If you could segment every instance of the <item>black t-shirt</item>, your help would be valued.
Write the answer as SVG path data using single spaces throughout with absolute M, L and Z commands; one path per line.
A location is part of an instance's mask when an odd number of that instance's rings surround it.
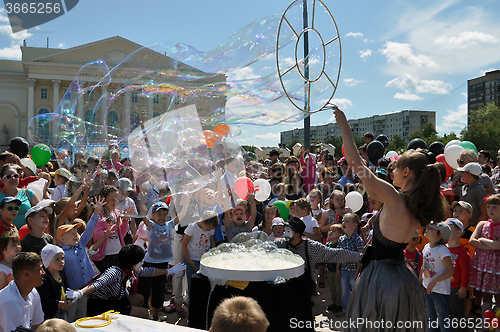
M 32 236 L 29 232 L 21 241 L 22 251 L 25 252 L 34 252 L 40 255 L 41 251 L 46 244 L 53 244 L 53 238 L 50 234 L 45 234 L 40 238 Z

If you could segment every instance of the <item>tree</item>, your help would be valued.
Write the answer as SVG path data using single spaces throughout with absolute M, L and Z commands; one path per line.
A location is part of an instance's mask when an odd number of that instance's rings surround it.
M 254 146 L 242 145 L 241 147 L 246 151 L 250 152 L 255 153 L 255 151 L 256 147 Z
M 334 136 L 324 141 L 326 142 L 323 143 L 330 144 L 331 144 L 336 147 L 335 152 L 335 156 L 334 156 L 337 160 L 343 157 L 341 149 L 343 144 L 342 139 L 341 137 L 336 137 Z M 357 147 L 363 146 L 364 142 L 362 137 L 360 137 L 354 136 L 354 140 Z
M 500 146 L 500 107 L 499 107 L 491 103 L 476 110 L 470 111 L 469 116 L 469 125 L 461 131 L 461 139 L 474 143 L 478 151 L 483 149 L 491 152 L 493 160 L 495 160 L 497 152 Z
M 295 139 L 291 141 L 291 143 L 287 145 L 287 148 L 292 151 L 293 151 L 293 146 L 297 143 L 299 143 L 299 140 Z
M 397 134 L 392 137 L 386 150 L 386 151 L 390 151 L 392 150 L 398 152 L 402 149 L 405 150 L 406 146 L 406 144 L 405 140 L 398 135 Z

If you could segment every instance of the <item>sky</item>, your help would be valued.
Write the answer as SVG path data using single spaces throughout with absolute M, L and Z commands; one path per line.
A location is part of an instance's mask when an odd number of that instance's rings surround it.
M 438 134 L 460 132 L 466 124 L 467 100 L 467 80 L 483 75 L 487 71 L 500 69 L 500 3 L 496 0 L 468 1 L 464 0 L 422 1 L 365 0 L 349 1 L 323 0 L 337 22 L 342 48 L 342 65 L 339 84 L 332 101 L 346 112 L 348 119 L 353 119 L 409 109 L 435 111 Z M 204 51 L 213 50 L 234 32 L 256 19 L 284 11 L 291 2 L 279 0 L 230 1 L 226 0 L 185 0 L 181 1 L 159 0 L 128 1 L 124 0 L 81 0 L 73 9 L 59 18 L 26 31 L 12 33 L 4 7 L 0 7 L 0 59 L 21 59 L 20 46 L 25 39 L 28 46 L 46 47 L 48 37 L 50 48 L 68 48 L 118 35 L 142 45 L 147 45 L 160 41 L 183 43 Z M 303 127 L 303 121 L 269 126 L 241 125 L 241 133 L 236 139 L 242 145 L 277 146 L 281 131 Z M 311 115 L 311 126 L 334 122 L 331 111 L 325 111 Z

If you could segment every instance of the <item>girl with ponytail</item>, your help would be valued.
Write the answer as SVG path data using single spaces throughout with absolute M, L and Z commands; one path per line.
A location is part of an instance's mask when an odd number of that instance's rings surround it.
M 344 113 L 337 108 L 333 108 L 337 123 L 342 130 L 345 157 L 352 170 L 361 180 L 370 198 L 383 202 L 385 208 L 374 218 L 372 244 L 366 247 L 362 260 L 362 271 L 352 291 L 347 310 L 347 318 L 354 320 L 361 318 L 365 321 L 390 321 L 394 324 L 398 321 L 418 321 L 422 324 L 412 323 L 409 331 L 427 330 L 427 318 L 424 298 L 418 278 L 407 268 L 404 257 L 404 250 L 413 237 L 418 227 L 427 225 L 433 220 L 438 222 L 444 219 L 444 207 L 440 192 L 440 173 L 436 165 L 432 164 L 428 154 L 422 151 L 407 151 L 398 160 L 393 172 L 394 178 L 393 185 L 379 178 L 366 167 L 359 154 L 353 138 L 352 131 Z M 350 330 L 359 330 L 367 327 L 358 326 Z

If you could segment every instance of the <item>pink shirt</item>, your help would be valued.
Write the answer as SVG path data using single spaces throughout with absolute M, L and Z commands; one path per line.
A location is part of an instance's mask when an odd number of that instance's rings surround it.
M 107 228 L 108 221 L 107 220 L 103 210 L 101 210 L 97 223 L 93 231 L 93 238 L 95 242 L 102 237 Z M 121 245 L 125 246 L 124 238 L 128 231 L 129 227 L 129 223 L 123 221 L 121 217 L 119 217 L 119 211 L 116 209 L 110 213 L 115 214 L 117 222 L 118 227 L 116 231 L 117 231 L 120 241 Z M 105 254 L 106 244 L 107 246 L 107 240 L 101 244 L 98 251 L 93 257 L 92 255 L 92 260 L 96 261 L 100 261 L 104 258 Z

